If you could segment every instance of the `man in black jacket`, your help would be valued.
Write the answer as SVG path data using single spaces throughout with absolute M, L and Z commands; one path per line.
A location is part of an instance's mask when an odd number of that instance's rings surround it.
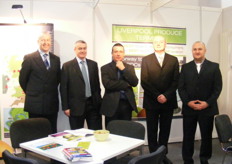
M 102 121 L 101 116 L 99 111 L 101 103 L 101 92 L 99 78 L 98 70 L 98 66 L 96 62 L 92 60 L 86 58 L 87 54 L 87 43 L 82 40 L 78 40 L 75 44 L 74 50 L 75 54 L 75 58 L 63 64 L 61 74 L 61 82 L 60 86 L 62 105 L 62 109 L 67 117 L 68 116 L 71 128 L 72 129 L 76 129 L 83 128 L 85 120 L 89 129 L 97 130 L 102 128 Z
M 31 54 L 25 55 L 24 59 L 20 73 L 19 79 L 19 83 L 26 95 L 24 110 L 29 113 L 29 118 L 43 117 L 48 119 L 51 123 L 52 129 L 54 133 L 57 131 L 57 116 L 59 108 L 58 87 L 60 80 L 60 58 L 49 51 L 51 47 L 51 36 L 48 32 L 44 32 L 38 39 L 39 49 Z
M 132 114 L 132 110 L 137 111 L 136 103 L 135 100 L 135 96 L 132 87 L 133 87 L 137 86 L 138 82 L 138 78 L 136 76 L 135 71 L 133 66 L 123 62 L 124 56 L 124 48 L 122 44 L 118 43 L 116 43 L 112 48 L 112 62 L 109 63 L 101 67 L 101 70 L 102 82 L 105 88 L 105 92 L 101 108 L 101 113 L 106 116 L 106 122 L 105 120 L 106 126 L 110 121 L 115 120 L 131 120 Z
M 197 124 L 198 122 L 200 129 L 201 135 L 201 139 L 200 158 L 201 164 L 208 164 L 208 160 L 211 158 L 212 152 L 212 133 L 213 129 L 214 115 L 218 114 L 217 100 L 219 96 L 222 89 L 222 78 L 221 73 L 219 68 L 219 64 L 211 62 L 205 58 L 206 48 L 204 42 L 198 41 L 193 44 L 192 48 L 192 52 L 194 60 L 188 63 L 183 65 L 180 76 L 178 89 L 181 99 L 183 103 L 182 111 L 183 117 L 183 130 L 184 134 L 183 141 L 182 153 L 184 164 L 193 164 L 194 162 L 192 157 L 194 152 L 194 141 Z
M 146 111 L 146 119 L 148 136 L 148 140 L 149 148 L 150 152 L 154 152 L 160 145 L 164 145 L 167 147 L 168 140 L 169 138 L 171 125 L 173 114 L 174 109 L 177 108 L 177 103 L 176 92 L 178 84 L 179 70 L 179 64 L 177 58 L 165 52 L 166 44 L 166 39 L 162 36 L 155 36 L 153 43 L 154 49 L 154 53 L 147 56 L 142 59 L 141 74 L 141 84 L 144 90 L 144 99 L 143 106 Z M 166 164 L 172 163 L 169 159 L 165 157 L 164 162 Z M 159 128 L 159 134 L 157 133 Z

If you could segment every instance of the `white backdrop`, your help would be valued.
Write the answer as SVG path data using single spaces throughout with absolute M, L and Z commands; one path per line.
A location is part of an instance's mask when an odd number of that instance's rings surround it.
M 61 57 L 61 62 L 63 63 L 73 58 L 74 57 L 73 48 L 75 40 L 83 39 L 88 42 L 88 57 L 97 61 L 99 66 L 99 68 L 111 60 L 111 50 L 112 24 L 149 25 L 155 26 L 178 27 L 185 27 L 187 30 L 187 43 L 186 48 L 188 61 L 192 60 L 191 53 L 191 46 L 194 41 L 201 40 L 205 42 L 208 48 L 207 58 L 216 62 L 220 62 L 220 34 L 224 31 L 223 26 L 225 25 L 227 29 L 232 27 L 230 19 L 230 14 L 222 16 L 223 10 L 218 8 L 205 8 L 184 6 L 180 7 L 176 6 L 162 7 L 152 12 L 149 4 L 141 5 L 134 4 L 129 5 L 111 4 L 102 4 L 100 3 L 93 9 L 91 1 L 84 3 L 79 1 L 53 0 L 46 1 L 42 0 L 13 0 L 0 0 L 0 23 L 22 23 L 23 21 L 19 12 L 19 11 L 11 9 L 12 4 L 20 4 L 24 5 L 23 12 L 28 23 L 42 23 L 46 22 L 54 24 L 55 53 Z M 170 141 L 182 141 L 182 127 L 181 120 L 173 120 L 171 135 Z M 69 124 L 67 119 L 61 111 L 59 115 L 58 126 L 60 131 L 69 128 Z M 222 112 L 221 106 L 225 103 L 229 103 L 220 98 L 219 105 Z M 232 9 L 226 9 L 229 14 L 232 10 Z M 13 40 L 9 36 L 6 40 Z M 105 92 L 102 86 L 102 94 Z

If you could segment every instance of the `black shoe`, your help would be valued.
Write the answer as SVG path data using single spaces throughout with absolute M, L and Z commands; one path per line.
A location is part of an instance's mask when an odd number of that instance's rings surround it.
M 192 160 L 188 161 L 184 161 L 184 164 L 194 164 L 194 161 Z
M 172 161 L 168 159 L 166 155 L 163 160 L 163 164 L 174 164 L 171 162 Z

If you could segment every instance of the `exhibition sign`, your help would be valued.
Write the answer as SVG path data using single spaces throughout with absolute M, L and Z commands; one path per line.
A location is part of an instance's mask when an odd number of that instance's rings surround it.
M 150 54 L 154 52 L 153 45 L 153 41 L 155 36 L 160 35 L 166 38 L 167 42 L 166 52 L 178 58 L 180 66 L 186 62 L 186 28 L 167 27 L 151 26 L 132 25 L 128 25 L 112 24 L 112 42 L 113 44 L 118 42 L 122 43 L 125 48 L 125 56 L 124 61 L 129 64 L 134 65 L 137 77 L 140 78 L 140 71 L 142 59 L 145 56 Z M 138 86 L 134 88 L 135 95 L 139 113 L 137 114 L 133 111 L 133 118 L 145 118 L 145 113 L 143 107 L 143 89 L 139 82 Z M 177 94 L 178 100 L 178 108 L 174 112 L 174 116 L 180 116 L 181 100 Z

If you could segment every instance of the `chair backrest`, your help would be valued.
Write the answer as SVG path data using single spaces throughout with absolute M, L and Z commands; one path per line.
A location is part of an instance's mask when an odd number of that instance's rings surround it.
M 19 148 L 19 144 L 25 142 L 41 138 L 46 137 L 50 134 L 52 133 L 51 125 L 47 118 L 32 118 L 30 119 L 19 120 L 14 122 L 13 122 L 10 128 L 10 136 L 13 149 L 14 148 Z
M 221 143 L 226 143 L 228 142 L 231 137 L 232 139 L 232 124 L 230 119 L 228 115 L 224 114 L 220 115 L 217 115 L 215 118 L 215 125 L 218 136 L 218 138 Z
M 110 122 L 109 122 L 107 126 L 107 130 L 111 131 L 110 132 L 110 133 L 124 136 L 133 138 L 140 139 L 144 140 L 145 136 L 145 127 L 141 124 L 137 122 L 124 120 L 114 120 Z
M 159 147 L 156 151 L 149 154 L 145 154 L 140 156 L 135 157 L 128 162 L 128 164 L 161 164 L 163 160 L 166 153 L 166 147 L 162 145 L 162 146 Z
M 32 159 L 20 157 L 18 157 L 12 154 L 7 150 L 6 149 L 3 153 L 3 157 L 5 164 L 39 164 L 38 162 Z

